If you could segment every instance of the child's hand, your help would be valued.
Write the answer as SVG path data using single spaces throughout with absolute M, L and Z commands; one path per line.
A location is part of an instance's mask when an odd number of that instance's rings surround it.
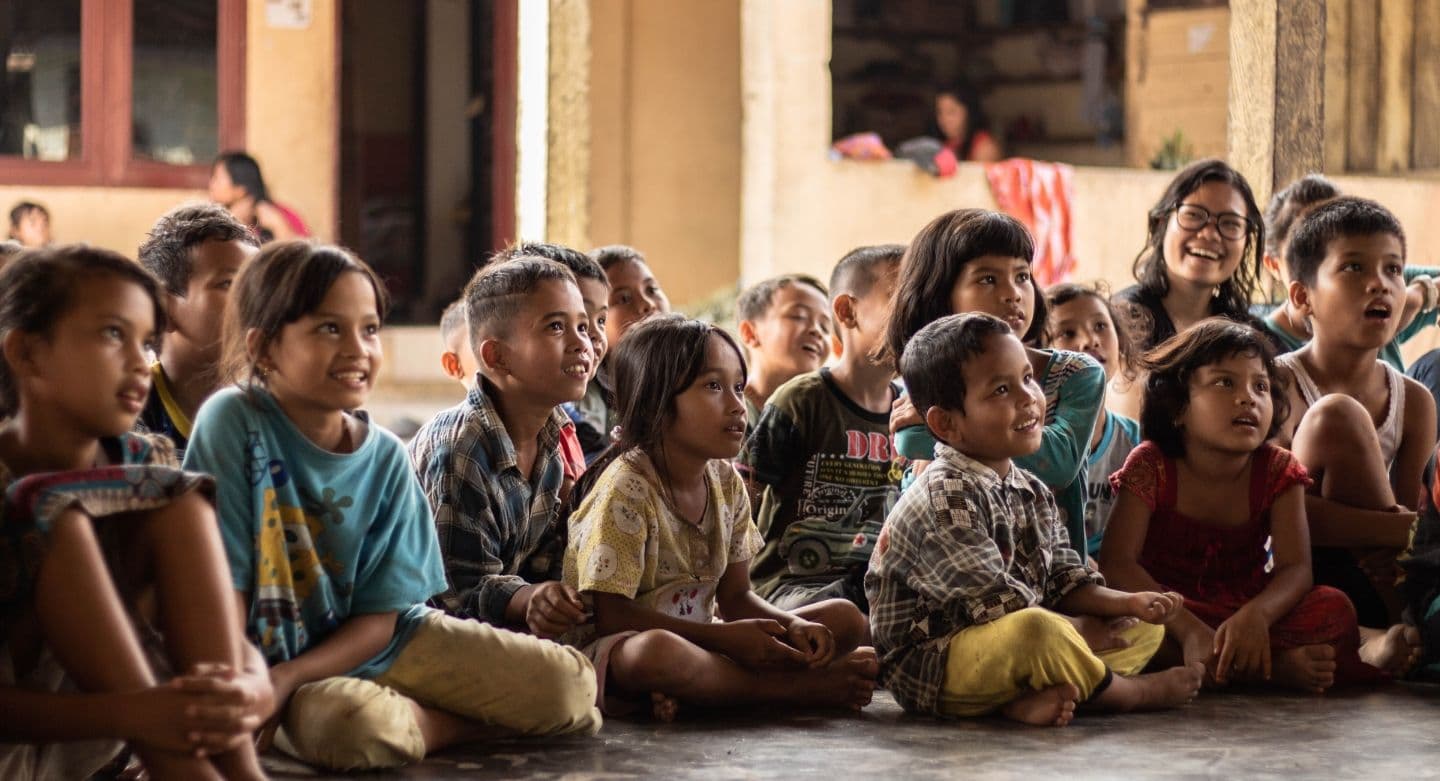
M 1233 671 L 1247 677 L 1257 677 L 1268 681 L 1271 676 L 1271 654 L 1268 623 L 1257 612 L 1247 607 L 1242 608 L 1220 625 L 1215 634 L 1214 651 L 1218 657 L 1215 670 L 1216 681 L 1227 684 Z
M 210 694 L 190 692 L 173 682 L 127 695 L 128 705 L 119 709 L 125 738 L 145 746 L 167 752 L 198 756 L 223 754 L 240 747 L 250 740 L 252 732 L 260 726 L 261 719 L 241 705 L 217 704 Z
M 834 653 L 834 638 L 828 627 L 818 623 L 797 619 L 790 624 L 785 635 L 792 646 L 804 653 L 809 666 L 813 668 L 824 666 L 830 662 Z
M 559 581 L 547 581 L 535 586 L 530 596 L 526 612 L 526 623 L 531 632 L 541 638 L 559 637 L 584 621 L 586 617 L 584 606 L 579 593 L 573 588 Z
M 924 420 L 914 406 L 910 396 L 906 394 L 896 399 L 892 406 L 889 425 L 892 436 L 899 430 L 907 427 L 924 425 Z
M 806 654 L 786 642 L 787 630 L 777 621 L 770 619 L 745 619 L 725 623 L 719 650 L 742 666 L 747 668 L 804 667 L 810 662 Z
M 1066 617 L 1085 640 L 1091 651 L 1095 653 L 1129 647 L 1130 643 L 1121 634 L 1137 624 L 1138 620 L 1132 616 L 1124 616 L 1116 618 L 1103 618 L 1089 615 L 1073 616 Z
M 1178 616 L 1184 604 L 1183 597 L 1176 592 L 1138 592 L 1128 596 L 1128 605 L 1131 615 L 1152 624 L 1165 624 Z
M 246 716 L 252 716 L 263 723 L 276 712 L 275 692 L 267 671 L 232 670 L 228 665 L 213 663 L 196 664 L 187 675 L 172 680 L 170 684 L 186 692 L 208 696 L 214 706 L 237 707 Z

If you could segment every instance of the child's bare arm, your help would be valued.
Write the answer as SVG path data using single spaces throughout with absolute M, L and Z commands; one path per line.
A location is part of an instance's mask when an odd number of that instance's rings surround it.
M 1151 591 L 1162 592 L 1166 590 L 1138 562 L 1146 538 L 1151 512 L 1142 499 L 1129 490 L 1120 489 L 1106 526 L 1101 549 L 1097 557 L 1101 572 L 1108 583 L 1117 588 L 1129 591 Z
M 328 638 L 296 657 L 269 668 L 277 712 L 282 712 L 294 691 L 304 684 L 343 674 L 357 667 L 384 649 L 394 635 L 397 614 L 393 612 L 351 615 Z M 248 605 L 248 596 L 241 593 L 242 604 Z
M 759 667 L 784 665 L 803 666 L 807 661 L 802 653 L 785 642 L 786 628 L 771 619 L 752 619 L 720 623 L 692 621 L 665 615 L 645 607 L 622 595 L 592 591 L 596 629 L 601 636 L 626 631 L 666 630 L 708 650 L 727 655 L 746 666 Z
M 760 619 L 773 621 L 784 627 L 786 640 L 805 655 L 808 665 L 817 666 L 829 663 L 834 651 L 834 637 L 828 628 L 821 624 L 807 620 L 778 608 L 754 593 L 749 574 L 750 561 L 730 562 L 720 580 L 717 591 L 717 606 L 722 617 L 728 620 Z
M 1164 624 L 1177 617 L 1183 608 L 1183 598 L 1176 593 L 1155 591 L 1127 592 L 1093 584 L 1085 584 L 1075 588 L 1065 595 L 1056 605 L 1059 611 L 1071 615 L 1085 615 L 1103 617 L 1115 617 L 1134 616 L 1150 623 Z
M 1406 508 L 1417 508 L 1421 494 L 1424 469 L 1434 449 L 1436 412 L 1434 399 L 1426 388 L 1414 379 L 1406 377 L 1404 381 L 1405 397 L 1405 414 L 1401 443 L 1392 466 L 1391 475 L 1396 501 Z

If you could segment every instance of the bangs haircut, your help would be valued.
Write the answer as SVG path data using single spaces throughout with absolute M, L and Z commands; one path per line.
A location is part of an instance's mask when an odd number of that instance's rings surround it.
M 167 324 L 159 282 L 140 265 L 115 252 L 82 244 L 71 244 L 22 252 L 9 261 L 0 272 L 0 341 L 14 330 L 49 337 L 54 326 L 72 307 L 76 290 L 83 281 L 106 277 L 135 284 L 151 299 L 156 339 L 165 332 Z M 7 362 L 0 355 L 0 416 L 14 415 L 19 407 L 18 385 Z
M 988 340 L 993 336 L 1013 335 L 1012 329 L 1003 321 L 988 314 L 963 313 L 944 316 L 920 329 L 909 342 L 901 356 L 900 371 L 915 408 L 923 418 L 927 409 L 934 407 L 956 411 L 963 415 L 966 390 L 963 367 L 966 362 L 984 352 Z
M 483 267 L 466 285 L 463 296 L 472 345 L 477 348 L 486 338 L 507 336 L 515 317 L 523 307 L 528 297 L 535 292 L 542 283 L 549 281 L 567 282 L 578 287 L 574 274 L 562 264 L 540 257 L 523 256 Z
M 448 344 L 451 338 L 457 333 L 467 328 L 465 300 L 462 298 L 452 302 L 442 312 L 439 325 L 442 342 Z
M 279 336 L 284 327 L 317 310 L 333 285 L 344 273 L 359 273 L 368 281 L 374 292 L 378 317 L 382 323 L 388 314 L 389 298 L 385 286 L 369 266 L 343 248 L 298 239 L 270 243 L 243 266 L 233 285 L 226 311 L 223 333 L 224 353 L 221 372 L 224 380 L 251 387 L 260 377 L 258 362 Z M 252 354 L 247 335 L 252 329 L 259 332 L 259 340 Z
M 838 261 L 830 277 L 829 286 L 831 299 L 845 293 L 857 299 L 865 297 L 880 278 L 881 274 L 891 272 L 904 256 L 906 246 L 899 244 L 883 244 L 885 245 L 864 246 L 853 249 Z
M 182 205 L 168 212 L 157 220 L 138 251 L 141 264 L 159 279 L 169 293 L 182 298 L 186 296 L 194 261 L 192 253 L 195 248 L 208 241 L 238 241 L 257 249 L 260 243 L 254 233 L 218 204 L 203 203 Z
M 1052 318 L 1059 307 L 1083 297 L 1088 297 L 1099 301 L 1111 322 L 1111 327 L 1116 336 L 1121 364 L 1126 377 L 1133 379 L 1136 365 L 1136 341 L 1130 319 L 1122 320 L 1111 298 L 1109 287 L 1102 281 L 1096 281 L 1092 287 L 1076 283 L 1062 283 L 1050 286 L 1045 292 L 1048 314 Z M 1047 322 L 1046 335 L 1047 344 L 1053 342 L 1055 336 L 1052 325 Z
M 1401 246 L 1401 258 L 1405 258 L 1407 251 L 1405 234 L 1399 221 L 1387 208 L 1372 200 L 1350 196 L 1340 196 L 1323 203 L 1304 215 L 1295 229 L 1286 253 L 1285 262 L 1291 279 L 1307 286 L 1313 286 L 1320 266 L 1326 257 L 1330 244 L 1339 238 L 1382 234 L 1390 234 L 1397 238 Z
M 1333 182 L 1319 174 L 1309 174 L 1295 181 L 1273 195 L 1265 211 L 1265 249 L 1267 253 L 1279 257 L 1288 237 L 1298 220 L 1313 206 L 1339 196 L 1340 192 Z
M 593 259 L 578 250 L 561 245 L 543 242 L 519 242 L 495 253 L 490 260 L 491 264 L 523 258 L 542 258 L 556 262 L 568 268 L 577 279 L 591 279 L 609 286 L 608 279 L 602 267 Z
M 1185 455 L 1183 432 L 1177 422 L 1189 406 L 1190 381 L 1198 370 L 1237 355 L 1259 358 L 1268 377 L 1273 412 L 1271 425 L 1265 439 L 1271 439 L 1279 432 L 1290 412 L 1285 382 L 1276 370 L 1274 348 L 1268 338 L 1252 326 L 1219 317 L 1204 320 L 1158 346 L 1144 356 L 1140 364 L 1148 373 L 1143 390 L 1140 422 L 1142 438 L 1155 442 L 1166 456 L 1177 459 Z
M 736 313 L 737 321 L 756 321 L 763 318 L 769 311 L 773 303 L 774 297 L 779 291 L 792 285 L 804 285 L 816 290 L 828 303 L 830 294 L 822 283 L 813 277 L 805 274 L 786 274 L 767 279 L 752 285 L 741 293 L 736 302 Z
M 966 264 L 979 257 L 988 255 L 1019 258 L 1029 263 L 1034 257 L 1034 241 L 1027 229 L 1013 217 L 988 209 L 960 209 L 937 217 L 922 229 L 911 242 L 902 261 L 886 337 L 877 358 L 895 365 L 908 340 L 927 324 L 951 314 L 951 293 Z M 1035 289 L 1035 314 L 1023 340 L 1028 340 L 1044 333 L 1044 298 L 1032 277 L 1032 285 Z

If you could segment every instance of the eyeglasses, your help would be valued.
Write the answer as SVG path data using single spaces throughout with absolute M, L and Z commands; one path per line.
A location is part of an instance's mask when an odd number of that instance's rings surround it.
M 1175 208 L 1176 219 L 1179 226 L 1184 229 L 1197 232 L 1204 229 L 1213 219 L 1220 235 L 1225 239 L 1236 240 L 1245 238 L 1249 231 L 1250 221 L 1245 217 L 1238 214 L 1228 212 L 1213 216 L 1206 208 L 1191 204 L 1182 204 Z

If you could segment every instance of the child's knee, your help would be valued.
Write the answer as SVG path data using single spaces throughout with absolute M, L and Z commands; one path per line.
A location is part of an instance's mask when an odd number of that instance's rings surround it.
M 627 690 L 664 690 L 688 684 L 702 673 L 695 657 L 698 647 L 676 634 L 666 630 L 653 629 L 641 632 L 625 639 L 613 650 L 610 662 L 610 669 L 620 686 Z
M 414 703 L 394 690 L 371 681 L 356 678 L 334 677 L 302 686 L 291 697 L 282 736 L 277 737 L 277 745 L 305 762 L 336 770 L 361 770 L 396 767 L 422 760 L 425 754 L 424 738 L 415 716 Z
M 847 651 L 866 642 L 869 636 L 868 620 L 855 604 L 845 599 L 831 599 L 813 606 L 814 610 L 813 614 L 800 610 L 802 617 L 825 625 L 832 633 L 838 650 Z
M 527 676 L 530 682 L 526 692 L 527 708 L 530 712 L 530 724 L 522 728 L 526 733 L 539 735 L 578 732 L 592 734 L 600 729 L 601 719 L 596 707 L 597 685 L 596 673 L 588 659 L 576 649 L 542 640 L 545 648 L 528 667 Z
M 1316 442 L 1333 450 L 1346 450 L 1352 452 L 1358 442 L 1375 439 L 1374 425 L 1369 413 L 1357 400 L 1342 394 L 1328 394 L 1319 399 L 1307 409 L 1300 424 L 1309 436 L 1315 437 Z

